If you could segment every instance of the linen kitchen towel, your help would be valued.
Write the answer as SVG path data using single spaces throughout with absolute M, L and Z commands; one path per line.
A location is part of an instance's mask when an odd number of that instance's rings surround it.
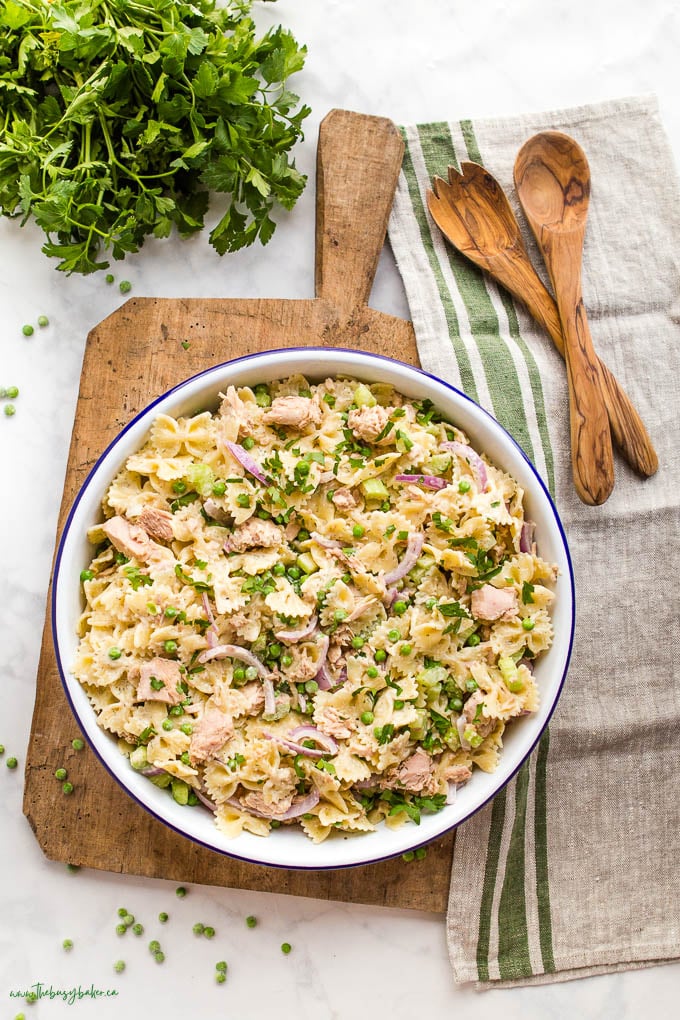
M 576 575 L 576 639 L 567 681 L 552 722 L 531 758 L 495 800 L 457 830 L 446 928 L 456 981 L 476 981 L 482 987 L 548 982 L 680 959 L 680 264 L 680 189 L 654 97 L 645 97 L 511 119 L 427 124 L 405 128 L 406 153 L 388 233 L 406 288 L 423 367 L 460 388 L 491 412 L 522 446 L 550 488 L 567 533 Z M 584 297 L 596 349 L 632 398 L 658 451 L 660 467 L 653 479 L 641 480 L 617 455 L 615 492 L 601 508 L 580 503 L 572 484 L 565 368 L 551 342 L 519 305 L 447 244 L 428 215 L 425 196 L 433 176 L 467 159 L 481 163 L 501 182 L 523 224 L 511 171 L 519 148 L 533 133 L 548 128 L 563 130 L 582 144 L 591 166 L 592 190 L 584 256 Z M 544 266 L 527 227 L 526 246 L 545 281 Z

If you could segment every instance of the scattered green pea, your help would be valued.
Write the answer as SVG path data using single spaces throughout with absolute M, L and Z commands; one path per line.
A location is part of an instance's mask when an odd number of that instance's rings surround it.
M 83 740 L 79 738 L 75 738 L 72 742 L 72 748 L 77 751 L 80 751 L 84 749 L 85 745 Z
M 117 913 L 119 917 L 123 918 L 127 916 L 129 912 L 126 908 L 121 908 L 123 907 L 119 908 L 118 909 Z
M 127 926 L 121 923 L 116 926 L 116 933 L 120 936 L 125 935 L 127 931 Z
M 199 923 L 194 924 L 192 930 L 195 935 L 201 935 L 204 933 L 205 927 L 202 923 L 198 922 Z
M 5 749 L 4 745 L 1 745 L 0 743 L 0 755 L 4 754 Z
M 246 923 L 247 927 L 252 928 L 256 927 L 257 923 L 257 919 L 253 915 L 249 915 L 246 919 Z
M 215 929 L 210 926 L 206 926 L 203 930 L 203 934 L 205 937 L 210 939 L 214 937 L 215 933 Z
M 9 404 L 5 404 L 3 409 L 5 416 L 9 417 L 14 416 L 16 412 L 16 408 L 13 404 L 7 403 Z
M 67 779 L 67 770 L 62 767 L 56 769 L 54 775 L 56 779 L 62 781 Z
M 291 944 L 286 942 L 284 942 L 281 946 L 281 951 L 286 955 L 287 955 L 291 952 L 292 948 Z
M 138 937 L 142 935 L 144 931 L 143 925 L 140 923 L 135 923 L 132 927 L 133 934 Z
M 14 770 L 18 765 L 18 761 L 16 757 L 12 756 L 7 759 L 6 764 L 7 768 Z
M 80 866 L 75 864 L 67 863 L 66 866 L 66 870 L 70 873 L 75 873 L 79 871 L 80 870 Z
M 135 922 L 134 916 L 128 913 L 122 919 L 123 923 L 128 927 L 131 927 Z
M 408 851 L 402 854 L 402 860 L 408 863 L 412 862 L 415 857 L 415 853 L 412 851 Z
M 161 964 L 165 961 L 165 956 L 163 952 L 159 951 L 154 954 L 155 961 L 158 963 Z
M 110 285 L 114 283 L 115 279 L 114 275 L 110 273 L 108 273 L 105 278 L 105 282 Z
M 182 886 L 178 886 L 175 891 L 177 896 L 181 898 L 185 897 L 187 894 L 187 889 Z
M 19 396 L 19 390 L 17 386 L 12 386 L 7 388 L 4 394 L 7 398 L 14 399 Z
M 226 982 L 226 974 L 223 972 L 217 971 L 215 975 L 215 979 L 216 983 L 220 984 Z
M 39 326 L 43 328 L 49 326 L 49 318 L 45 315 L 40 315 L 37 321 Z
M 167 912 L 160 912 L 158 916 L 158 919 L 160 923 L 165 923 L 169 920 L 169 916 Z
M 159 941 L 153 939 L 148 946 L 150 952 L 153 953 L 159 952 L 161 947 Z
M 226 961 L 218 961 L 215 966 L 217 971 L 222 973 L 226 973 L 228 966 Z
M 424 859 L 427 855 L 427 847 L 419 847 L 415 852 L 415 857 L 418 861 Z
M 122 973 L 125 969 L 126 965 L 124 961 L 119 960 L 114 963 L 114 970 L 118 973 Z
M 72 949 L 74 944 L 71 939 L 64 939 L 62 943 L 63 949 L 68 952 Z
M 34 327 L 29 324 L 25 324 L 22 328 L 22 332 L 24 336 L 28 337 L 34 335 Z
M 130 292 L 132 286 L 130 282 L 126 280 L 120 281 L 119 288 L 120 292 L 124 294 Z

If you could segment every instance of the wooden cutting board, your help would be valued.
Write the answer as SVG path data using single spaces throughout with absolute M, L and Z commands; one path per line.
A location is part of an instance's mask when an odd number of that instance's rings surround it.
M 334 109 L 321 124 L 317 157 L 316 298 L 308 300 L 200 299 L 132 299 L 92 330 L 88 336 L 59 521 L 59 534 L 79 488 L 96 459 L 124 425 L 155 396 L 211 365 L 253 352 L 279 347 L 310 345 L 354 347 L 418 364 L 413 328 L 409 322 L 368 308 L 367 303 L 384 238 L 403 153 L 403 142 L 392 121 Z M 77 753 L 70 745 L 79 730 L 65 698 L 55 661 L 50 624 L 50 592 L 37 679 L 36 698 L 25 773 L 24 812 L 43 851 L 49 858 L 92 868 L 183 881 L 435 911 L 445 911 L 453 848 L 453 833 L 432 845 L 425 859 L 407 864 L 401 860 L 337 871 L 298 872 L 250 864 L 210 851 L 176 834 L 137 805 L 110 776 L 89 748 Z M 59 765 L 67 768 L 76 791 L 66 797 L 52 775 Z

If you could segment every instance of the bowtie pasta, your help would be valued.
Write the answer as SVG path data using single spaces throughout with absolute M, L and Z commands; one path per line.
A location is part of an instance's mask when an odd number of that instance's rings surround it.
M 388 385 L 338 378 L 315 385 L 299 375 L 266 385 L 228 389 L 218 410 L 177 419 L 159 414 L 143 447 L 128 459 L 105 495 L 103 521 L 89 530 L 95 557 L 82 575 L 85 604 L 73 672 L 84 686 L 101 726 L 115 734 L 129 764 L 183 805 L 206 805 L 228 837 L 246 831 L 264 836 L 284 824 L 298 824 L 315 843 L 333 834 L 371 832 L 381 821 L 392 828 L 442 809 L 475 768 L 495 770 L 507 722 L 538 709 L 539 694 L 531 665 L 553 640 L 550 612 L 556 569 L 538 556 L 518 483 L 472 449 L 465 434 L 443 419 L 431 402 L 408 400 Z

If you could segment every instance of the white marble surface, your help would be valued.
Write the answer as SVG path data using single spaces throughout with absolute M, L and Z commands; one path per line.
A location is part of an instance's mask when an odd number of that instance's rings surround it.
M 86 333 L 123 300 L 101 277 L 64 279 L 39 251 L 39 232 L 2 221 L 0 228 L 0 386 L 17 385 L 21 390 L 14 419 L 0 417 L 1 541 L 0 602 L 0 742 L 21 761 L 15 773 L 0 765 L 0 1017 L 13 1017 L 22 1007 L 8 992 L 37 982 L 118 990 L 114 998 L 76 1003 L 75 1014 L 93 1017 L 153 1014 L 172 1018 L 222 1015 L 250 1020 L 274 1014 L 283 1017 L 409 1017 L 425 1007 L 429 1015 L 521 1016 L 525 1020 L 568 1015 L 632 1020 L 652 1009 L 656 1018 L 675 1016 L 680 964 L 544 987 L 479 993 L 454 984 L 446 955 L 443 917 L 227 890 L 192 888 L 186 900 L 176 900 L 173 884 L 84 871 L 74 875 L 44 859 L 21 812 L 22 772 L 33 704 L 35 676 L 56 521 Z M 563 0 L 485 0 L 475 3 L 446 3 L 439 0 L 283 0 L 274 6 L 256 4 L 261 25 L 283 21 L 309 46 L 308 63 L 294 84 L 314 109 L 297 155 L 299 167 L 312 176 L 319 119 L 333 106 L 386 115 L 399 122 L 506 114 L 552 108 L 649 91 L 656 91 L 676 158 L 680 164 L 680 108 L 677 103 L 677 54 L 680 50 L 680 12 L 674 0 L 598 0 L 582 7 Z M 202 239 L 150 243 L 115 273 L 130 280 L 136 295 L 276 296 L 308 297 L 313 291 L 314 186 L 312 182 L 293 213 L 285 216 L 271 244 L 220 260 Z M 399 315 L 408 311 L 391 256 L 384 253 L 371 303 Z M 126 905 L 147 927 L 142 940 L 114 935 L 116 908 Z M 44 1018 L 74 1015 L 70 1005 L 45 999 L 24 1012 Z M 168 955 L 162 968 L 146 952 L 147 940 L 159 936 Z M 212 943 L 190 934 L 197 920 L 214 924 L 218 933 Z M 25 340 L 20 326 L 48 314 L 51 325 Z M 214 961 L 229 961 L 229 981 L 221 987 L 213 983 Z M 117 958 L 127 959 L 127 972 L 119 978 L 111 967 Z M 260 918 L 258 928 L 249 931 L 242 920 L 250 912 Z M 154 919 L 164 908 L 173 918 L 163 929 Z M 60 947 L 66 936 L 76 944 L 69 956 Z M 278 947 L 286 939 L 294 950 L 285 958 Z

